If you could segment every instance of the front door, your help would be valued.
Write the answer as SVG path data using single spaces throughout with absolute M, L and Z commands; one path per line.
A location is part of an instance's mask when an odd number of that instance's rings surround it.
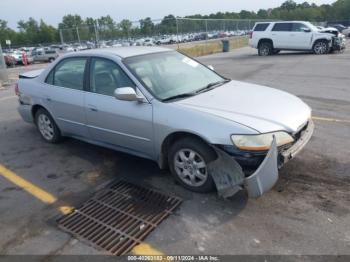
M 313 35 L 311 31 L 307 26 L 301 23 L 293 23 L 292 25 L 292 29 L 290 33 L 291 35 L 290 41 L 291 45 L 295 47 L 295 49 L 305 50 L 310 49 L 311 49 L 312 35 Z M 306 31 L 308 28 L 310 31 Z
M 149 102 L 125 101 L 117 100 L 114 96 L 114 92 L 116 88 L 125 87 L 137 88 L 135 85 L 116 62 L 102 58 L 92 58 L 90 66 L 90 91 L 86 96 L 86 113 L 89 132 L 92 138 L 96 141 L 115 146 L 121 150 L 142 156 L 152 158 L 154 153 L 153 140 L 152 106 Z

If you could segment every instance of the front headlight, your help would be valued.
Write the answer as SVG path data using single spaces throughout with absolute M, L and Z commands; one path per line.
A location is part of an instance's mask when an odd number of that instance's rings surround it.
M 264 151 L 269 150 L 273 139 L 273 134 L 276 138 L 277 146 L 280 146 L 291 143 L 294 141 L 293 137 L 288 134 L 288 133 L 281 131 L 277 132 L 270 133 L 255 135 L 232 135 L 231 138 L 232 141 L 236 147 L 242 150 L 251 151 Z

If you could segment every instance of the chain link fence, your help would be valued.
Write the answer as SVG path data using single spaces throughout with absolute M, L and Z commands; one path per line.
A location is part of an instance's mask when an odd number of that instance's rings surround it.
M 222 39 L 245 38 L 248 31 L 252 29 L 256 22 L 266 21 L 268 20 L 250 20 L 228 19 L 202 19 L 180 18 L 168 18 L 153 20 L 148 18 L 137 21 L 132 21 L 124 20 L 118 23 L 108 24 L 98 24 L 98 23 L 71 28 L 63 28 L 59 30 L 60 36 L 61 44 L 69 44 L 82 49 L 89 48 L 115 46 L 120 46 L 141 45 L 145 46 L 162 45 L 168 45 L 173 48 L 182 49 L 188 47 L 192 47 L 196 44 L 211 44 L 215 42 L 220 45 Z M 237 41 L 241 46 L 248 41 L 246 40 L 241 42 Z

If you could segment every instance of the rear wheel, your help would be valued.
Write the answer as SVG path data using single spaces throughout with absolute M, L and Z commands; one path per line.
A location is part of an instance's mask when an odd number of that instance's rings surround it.
M 330 49 L 328 41 L 324 40 L 319 40 L 321 41 L 317 41 L 314 45 L 313 48 L 313 52 L 316 54 L 320 55 L 329 53 Z
M 60 142 L 61 138 L 61 134 L 60 131 L 55 122 L 47 110 L 41 108 L 36 112 L 35 117 L 35 122 L 39 132 L 44 140 L 47 142 L 52 143 L 56 143 Z
M 272 43 L 268 42 L 263 42 L 259 44 L 258 51 L 259 56 L 268 56 L 272 54 L 273 50 L 273 48 Z
M 213 191 L 215 187 L 214 182 L 208 171 L 207 167 L 210 162 L 216 159 L 216 155 L 213 149 L 199 139 L 188 137 L 186 137 L 174 143 L 169 150 L 168 161 L 171 173 L 172 173 L 177 181 L 186 188 L 195 192 L 205 193 Z
M 49 60 L 49 63 L 51 63 L 56 59 L 54 58 L 49 58 L 48 62 Z

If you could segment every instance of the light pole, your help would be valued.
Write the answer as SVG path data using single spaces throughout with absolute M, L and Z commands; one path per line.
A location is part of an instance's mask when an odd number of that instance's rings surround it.
M 2 52 L 1 41 L 0 42 L 0 88 L 1 88 L 3 83 L 7 83 L 8 81 L 8 75 L 7 71 L 6 67 L 7 68 L 4 57 Z

